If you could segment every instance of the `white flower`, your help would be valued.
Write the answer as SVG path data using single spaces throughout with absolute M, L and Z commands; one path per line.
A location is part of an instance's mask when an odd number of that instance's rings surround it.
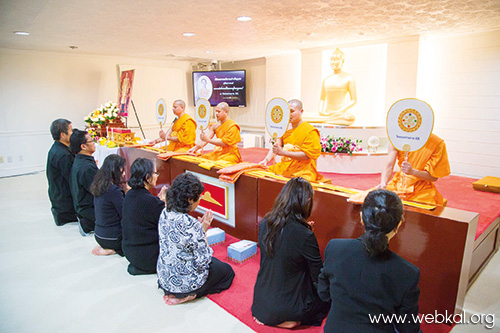
M 120 111 L 116 103 L 112 101 L 108 101 L 107 103 L 101 104 L 99 108 L 98 108 L 93 111 L 87 116 L 83 119 L 87 122 L 99 123 L 103 123 L 107 120 L 117 119 Z

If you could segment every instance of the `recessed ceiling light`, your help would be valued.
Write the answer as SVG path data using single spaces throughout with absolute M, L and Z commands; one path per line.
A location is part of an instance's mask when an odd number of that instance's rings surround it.
M 17 35 L 28 36 L 31 34 L 29 32 L 21 31 L 15 31 L 14 33 Z
M 245 22 L 252 20 L 252 18 L 247 16 L 241 16 L 237 18 L 238 21 Z
M 209 54 L 207 53 L 213 53 L 213 51 L 207 51 L 209 50 L 205 51 L 205 53 Z
M 190 37 L 195 36 L 195 33 L 187 32 L 186 32 L 182 34 L 184 35 L 182 36 Z

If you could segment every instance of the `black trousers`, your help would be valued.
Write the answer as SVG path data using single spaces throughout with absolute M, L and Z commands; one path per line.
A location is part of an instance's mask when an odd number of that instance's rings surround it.
M 235 274 L 233 270 L 230 265 L 222 262 L 213 256 L 209 266 L 209 274 L 206 281 L 204 285 L 198 289 L 188 293 L 173 293 L 169 292 L 164 289 L 159 285 L 159 287 L 164 291 L 165 295 L 173 295 L 177 298 L 183 298 L 191 295 L 196 294 L 196 298 L 200 298 L 210 294 L 220 293 L 221 292 L 228 289 L 231 285 L 234 278 Z
M 78 220 L 76 213 L 72 212 L 61 212 L 53 208 L 51 208 L 51 210 L 55 223 L 57 226 L 61 226 L 67 223 L 73 222 L 77 222 Z
M 95 221 L 90 220 L 83 217 L 78 217 L 80 225 L 85 233 L 90 233 L 88 232 L 94 231 L 95 227 Z
M 138 268 L 131 264 L 129 264 L 127 270 L 127 272 L 131 275 L 135 275 L 133 276 L 139 275 L 143 275 L 156 274 L 156 270 L 143 270 Z

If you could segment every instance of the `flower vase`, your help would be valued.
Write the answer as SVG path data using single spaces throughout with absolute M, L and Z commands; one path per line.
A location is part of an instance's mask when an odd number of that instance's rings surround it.
M 106 124 L 105 125 L 111 128 L 125 128 L 125 123 L 124 125 L 123 121 L 119 118 L 115 119 L 110 119 L 106 120 Z
M 100 138 L 104 137 L 105 139 L 107 136 L 106 128 L 105 124 L 93 124 L 92 127 L 98 137 Z

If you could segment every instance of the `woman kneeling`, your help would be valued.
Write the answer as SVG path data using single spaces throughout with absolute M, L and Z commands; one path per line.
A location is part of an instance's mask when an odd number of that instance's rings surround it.
M 316 237 L 312 231 L 311 223 L 306 222 L 312 212 L 313 200 L 313 190 L 309 182 L 302 178 L 292 178 L 284 187 L 278 196 L 271 211 L 265 216 L 259 227 L 259 244 L 261 251 L 260 268 L 254 290 L 253 304 L 251 309 L 256 323 L 285 328 L 291 328 L 301 325 L 309 325 L 320 326 L 329 309 L 329 303 L 321 301 L 318 296 L 316 286 L 322 265 L 322 261 Z
M 201 199 L 201 195 L 204 189 L 203 185 L 197 177 L 189 173 L 185 173 L 176 177 L 167 192 L 167 206 L 161 214 L 159 222 L 160 252 L 157 265 L 158 281 L 159 286 L 165 293 L 164 299 L 167 305 L 175 305 L 228 289 L 232 283 L 234 276 L 231 266 L 212 257 L 213 251 L 208 245 L 205 234 L 213 219 L 213 214 L 210 210 L 197 220 L 188 214 L 196 209 Z
M 95 239 L 98 244 L 91 252 L 95 255 L 111 255 L 116 253 L 123 257 L 122 242 L 122 230 L 121 225 L 122 211 L 125 193 L 128 189 L 125 178 L 125 159 L 117 154 L 111 154 L 105 158 L 102 166 L 95 176 L 90 188 L 90 192 L 94 195 L 95 227 Z
M 418 316 L 419 289 L 418 285 L 420 272 L 418 268 L 389 249 L 389 242 L 396 235 L 403 220 L 403 206 L 400 198 L 393 192 L 383 189 L 370 192 L 364 201 L 361 211 L 362 220 L 366 231 L 359 239 L 334 239 L 329 242 L 325 251 L 325 260 L 324 267 L 319 277 L 318 290 L 320 297 L 326 301 L 331 300 L 332 306 L 324 328 L 324 332 L 421 332 L 419 322 L 415 320 Z M 399 322 L 371 321 L 371 318 L 381 318 L 409 318 L 409 320 Z

